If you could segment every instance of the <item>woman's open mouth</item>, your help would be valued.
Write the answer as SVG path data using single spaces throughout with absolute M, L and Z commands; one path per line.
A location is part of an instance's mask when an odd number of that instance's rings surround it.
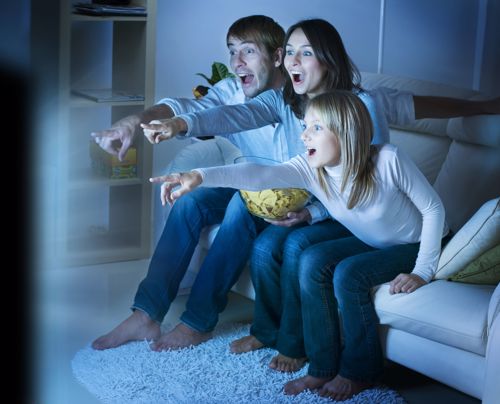
M 304 81 L 304 77 L 302 73 L 297 71 L 290 71 L 291 79 L 292 77 L 292 82 L 295 84 L 300 84 Z
M 312 156 L 316 153 L 316 149 L 312 148 L 307 148 L 307 152 L 308 156 Z

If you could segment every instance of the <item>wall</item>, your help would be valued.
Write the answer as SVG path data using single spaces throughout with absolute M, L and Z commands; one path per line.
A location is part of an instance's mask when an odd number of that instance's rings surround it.
M 378 72 L 433 81 L 460 87 L 480 90 L 488 94 L 500 94 L 500 31 L 500 0 L 308 0 L 306 9 L 302 0 L 264 0 L 242 1 L 212 0 L 208 2 L 196 0 L 158 0 L 157 33 L 156 99 L 167 96 L 176 97 L 192 97 L 191 89 L 197 85 L 206 83 L 196 73 L 201 72 L 209 75 L 212 61 L 228 62 L 228 53 L 225 40 L 228 27 L 237 19 L 243 16 L 255 14 L 264 14 L 272 17 L 286 29 L 300 19 L 321 17 L 334 24 L 343 38 L 346 48 L 361 71 Z M 153 174 L 159 175 L 180 148 L 186 144 L 175 140 L 155 146 Z M 155 234 L 161 229 L 162 209 L 155 196 Z
M 229 59 L 224 39 L 227 29 L 233 21 L 242 16 L 253 14 L 265 14 L 271 16 L 285 28 L 302 18 L 320 17 L 329 21 L 337 27 L 353 60 L 362 71 L 381 72 L 435 81 L 460 87 L 478 89 L 491 94 L 500 94 L 500 78 L 492 72 L 499 72 L 500 60 L 500 23 L 500 0 L 307 0 L 307 9 L 303 8 L 304 2 L 296 0 L 255 0 L 251 2 L 233 1 L 229 7 L 227 1 L 217 0 L 206 2 L 195 0 L 158 0 L 157 78 L 156 87 L 158 96 L 190 96 L 191 87 L 201 83 L 197 72 L 209 73 L 211 63 L 215 60 L 225 62 Z

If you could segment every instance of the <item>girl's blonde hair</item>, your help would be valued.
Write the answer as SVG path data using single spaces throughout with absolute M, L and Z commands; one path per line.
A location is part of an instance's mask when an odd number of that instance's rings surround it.
M 352 180 L 352 188 L 348 200 L 347 206 L 349 210 L 372 197 L 375 190 L 374 166 L 372 160 L 374 150 L 371 145 L 373 134 L 373 126 L 369 112 L 361 99 L 350 91 L 339 90 L 321 94 L 311 99 L 308 104 L 307 109 L 312 108 L 317 113 L 319 118 L 337 138 L 340 146 L 340 164 L 342 164 L 342 179 L 340 192 L 343 193 L 348 183 Z M 321 187 L 329 197 L 331 193 L 328 188 L 326 178 L 327 174 L 324 167 L 319 167 L 317 171 L 318 179 Z

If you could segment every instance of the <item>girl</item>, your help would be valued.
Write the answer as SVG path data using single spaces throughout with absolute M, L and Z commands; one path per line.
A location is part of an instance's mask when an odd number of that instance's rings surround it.
M 187 137 L 205 134 L 225 134 L 257 127 L 276 122 L 280 124 L 276 128 L 286 133 L 286 141 L 278 144 L 284 154 L 288 154 L 290 158 L 305 151 L 299 136 L 303 128 L 304 107 L 308 99 L 323 92 L 339 89 L 356 93 L 365 104 L 370 113 L 374 126 L 374 143 L 388 142 L 388 126 L 380 104 L 375 101 L 387 94 L 380 90 L 376 94 L 362 91 L 359 86 L 359 73 L 349 58 L 339 34 L 331 24 L 321 19 L 300 21 L 289 28 L 284 39 L 285 52 L 282 64 L 287 72 L 284 89 L 268 91 L 243 104 L 216 108 L 195 114 L 182 115 L 161 124 L 143 125 L 146 135 L 152 143 L 157 143 L 181 132 L 186 132 Z M 281 270 L 289 267 L 272 261 L 268 253 L 261 262 L 252 258 L 260 255 L 252 253 L 250 264 L 253 283 L 256 291 L 254 321 L 249 335 L 232 343 L 231 350 L 236 353 L 246 352 L 266 346 L 277 349 L 279 354 L 272 359 L 270 366 L 279 371 L 295 371 L 304 365 L 305 357 L 301 332 L 297 333 L 297 324 L 301 323 L 300 306 L 293 306 L 297 300 L 290 289 L 280 289 L 280 283 L 290 276 L 296 278 L 295 274 L 288 274 Z M 266 245 L 272 245 L 273 250 L 282 251 L 281 245 L 290 234 L 297 234 L 296 239 L 305 240 L 296 248 L 290 248 L 282 255 L 292 262 L 298 259 L 298 253 L 308 245 L 350 234 L 343 226 L 333 220 L 319 221 L 328 217 L 322 206 L 318 204 L 309 207 L 299 213 L 300 219 L 315 224 L 311 226 L 295 227 L 268 226 L 273 228 L 272 237 L 264 239 Z M 400 124 L 407 118 L 413 102 L 411 94 L 399 93 L 396 102 L 387 102 L 398 111 L 390 111 L 390 115 L 403 117 Z
M 310 101 L 305 116 L 305 129 L 301 137 L 307 152 L 277 166 L 261 166 L 249 163 L 231 166 L 199 169 L 190 172 L 150 179 L 154 182 L 165 182 L 162 186 L 162 201 L 171 203 L 181 196 L 202 184 L 209 187 L 222 186 L 254 190 L 291 187 L 305 188 L 318 198 L 328 210 L 331 216 L 348 229 L 351 234 L 328 242 L 328 249 L 318 244 L 304 251 L 299 261 L 294 263 L 300 289 L 295 302 L 302 310 L 305 351 L 310 363 L 307 375 L 284 385 L 286 394 L 297 394 L 306 389 L 319 389 L 320 394 L 338 400 L 346 399 L 372 385 L 380 375 L 382 368 L 382 356 L 377 335 L 377 319 L 370 296 L 370 289 L 377 284 L 391 281 L 391 293 L 412 292 L 430 281 L 437 267 L 441 246 L 441 239 L 448 233 L 443 205 L 433 188 L 408 157 L 393 145 L 371 146 L 373 130 L 368 110 L 359 98 L 350 91 L 339 91 L 319 95 Z M 283 288 L 295 288 L 293 281 L 290 285 L 282 284 Z M 313 260 L 320 262 L 323 266 L 310 265 Z M 342 348 L 340 338 L 340 327 L 344 336 Z

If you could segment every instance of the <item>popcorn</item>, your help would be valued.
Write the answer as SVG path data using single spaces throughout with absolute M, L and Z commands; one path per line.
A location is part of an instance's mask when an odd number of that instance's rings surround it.
M 299 211 L 306 205 L 310 198 L 310 194 L 306 190 L 295 188 L 286 188 L 284 189 L 268 189 L 260 191 L 252 191 L 240 190 L 241 197 L 244 201 L 249 212 L 259 217 L 267 219 L 277 220 L 286 218 L 288 212 Z

